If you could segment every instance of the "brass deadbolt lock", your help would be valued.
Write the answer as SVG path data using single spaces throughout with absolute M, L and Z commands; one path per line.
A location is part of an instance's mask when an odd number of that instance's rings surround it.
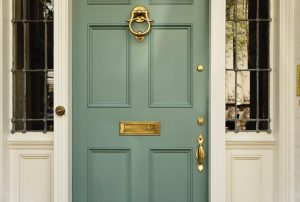
M 203 126 L 205 122 L 204 119 L 204 117 L 199 117 L 197 120 L 197 122 L 199 126 Z
M 62 106 L 57 106 L 55 110 L 56 114 L 59 116 L 61 116 L 65 114 L 65 108 Z
M 197 71 L 202 72 L 204 69 L 205 68 L 201 65 L 198 65 L 197 67 Z

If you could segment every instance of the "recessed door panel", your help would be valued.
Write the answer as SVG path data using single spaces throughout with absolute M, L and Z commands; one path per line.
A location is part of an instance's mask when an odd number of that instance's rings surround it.
M 88 55 L 89 59 L 88 64 L 88 83 L 89 81 L 88 90 L 89 107 L 129 107 L 129 46 L 127 32 L 128 34 L 127 27 L 121 26 L 89 25 L 89 31 L 88 42 L 89 40 Z
M 192 46 L 191 39 L 191 25 L 176 25 L 171 26 L 165 25 L 167 26 L 158 26 L 153 28 L 150 38 L 150 73 L 150 107 L 192 107 L 192 82 L 191 77 L 192 70 L 191 66 L 192 62 L 191 50 Z

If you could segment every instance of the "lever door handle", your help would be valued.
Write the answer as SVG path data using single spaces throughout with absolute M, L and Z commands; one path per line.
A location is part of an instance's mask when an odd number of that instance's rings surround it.
M 203 142 L 204 140 L 202 134 L 200 134 L 198 138 L 198 146 L 196 152 L 196 156 L 198 165 L 197 168 L 200 172 L 203 171 L 204 167 L 203 163 L 205 159 L 205 152 L 203 146 Z

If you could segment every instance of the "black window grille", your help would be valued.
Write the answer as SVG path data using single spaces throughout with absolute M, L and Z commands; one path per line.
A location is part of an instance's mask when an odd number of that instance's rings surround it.
M 270 72 L 271 72 L 269 51 L 270 37 L 270 4 L 269 0 L 227 0 L 226 5 L 226 130 L 238 132 L 241 131 L 254 131 L 258 132 L 265 131 L 270 133 L 270 93 Z
M 12 133 L 18 132 L 39 131 L 44 132 L 53 131 L 53 0 L 13 0 L 13 17 L 12 21 L 13 31 L 13 58 L 12 69 L 13 89 L 13 101 L 12 128 Z

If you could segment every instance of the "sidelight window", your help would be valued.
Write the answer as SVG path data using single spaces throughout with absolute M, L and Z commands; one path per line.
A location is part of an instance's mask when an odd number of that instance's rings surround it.
M 270 23 L 271 21 L 269 12 L 270 8 L 268 0 L 227 0 L 226 5 L 226 130 L 235 132 L 244 131 L 252 131 L 259 132 L 263 131 L 270 132 L 270 71 L 271 73 L 269 48 L 270 42 Z
M 13 85 L 12 89 L 13 93 L 12 128 L 12 133 L 18 132 L 39 131 L 44 132 L 53 131 L 53 0 L 13 0 L 13 17 L 12 21 L 13 31 L 13 54 L 12 73 Z

